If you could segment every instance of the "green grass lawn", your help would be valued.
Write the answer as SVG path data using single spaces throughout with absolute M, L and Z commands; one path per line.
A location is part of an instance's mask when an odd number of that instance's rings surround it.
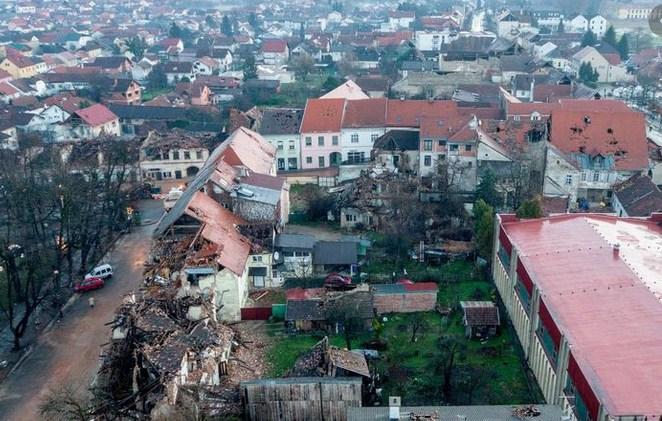
M 444 355 L 440 349 L 439 342 L 441 337 L 452 338 L 462 349 L 457 355 L 457 374 L 452 374 L 457 388 L 450 403 L 461 404 L 511 404 L 536 403 L 540 401 L 540 392 L 529 388 L 518 343 L 504 322 L 498 336 L 485 341 L 465 339 L 459 300 L 495 300 L 495 290 L 493 285 L 482 277 L 470 262 L 454 262 L 435 268 L 424 268 L 413 261 L 410 270 L 432 272 L 439 285 L 438 301 L 441 305 L 453 309 L 448 317 L 435 312 L 412 314 L 391 314 L 384 318 L 381 338 L 387 342 L 387 348 L 374 364 L 380 379 L 377 386 L 383 389 L 382 398 L 386 399 L 390 395 L 401 396 L 405 405 L 423 405 L 448 404 L 441 397 L 441 374 L 435 374 L 436 368 L 444 363 Z M 321 335 L 286 335 L 282 324 L 271 324 L 268 331 L 275 338 L 269 353 L 272 376 L 281 376 L 293 365 L 297 358 L 321 339 Z M 412 320 L 422 317 L 424 324 L 417 335 L 416 341 L 412 342 Z M 359 348 L 368 340 L 374 338 L 374 333 L 366 333 L 352 341 L 352 348 Z M 334 346 L 345 347 L 344 339 L 340 336 L 333 336 L 329 339 Z M 502 321 L 506 314 L 502 311 Z M 383 269 L 389 264 L 383 263 Z
M 141 97 L 143 102 L 147 102 L 160 95 L 166 94 L 172 91 L 174 89 L 170 87 L 164 87 L 166 88 L 152 89 L 146 89 L 142 92 L 142 96 Z

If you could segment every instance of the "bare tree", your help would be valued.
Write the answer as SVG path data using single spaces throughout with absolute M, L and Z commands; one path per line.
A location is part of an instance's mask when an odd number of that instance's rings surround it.
M 84 389 L 69 382 L 65 382 L 55 387 L 50 389 L 46 395 L 42 400 L 39 408 L 39 412 L 43 419 L 55 421 L 86 421 L 91 418 L 90 411 L 90 404 L 89 399 Z

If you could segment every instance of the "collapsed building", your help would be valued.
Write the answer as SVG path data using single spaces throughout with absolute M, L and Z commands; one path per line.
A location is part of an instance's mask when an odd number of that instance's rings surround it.
M 111 322 L 112 336 L 104 354 L 96 385 L 98 390 L 95 415 L 101 416 L 111 414 L 134 417 L 138 419 L 159 416 L 168 417 L 178 406 L 194 404 L 198 411 L 213 414 L 239 413 L 241 409 L 237 392 L 238 384 L 233 381 L 233 371 L 240 367 L 231 367 L 230 359 L 233 351 L 239 344 L 240 339 L 232 328 L 217 321 L 212 303 L 202 297 L 177 297 L 177 289 L 173 286 L 151 285 L 139 292 L 127 296 L 117 311 L 115 320 Z
M 277 286 L 282 283 L 282 278 L 274 267 L 272 255 L 273 239 L 287 221 L 289 210 L 289 188 L 285 180 L 275 176 L 275 150 L 260 135 L 241 127 L 212 152 L 204 165 L 168 213 L 163 216 L 155 230 L 155 237 L 159 240 L 153 252 L 149 276 L 161 276 L 178 282 L 181 295 L 206 295 L 213 303 L 221 320 L 240 320 L 240 309 L 246 305 L 249 289 Z

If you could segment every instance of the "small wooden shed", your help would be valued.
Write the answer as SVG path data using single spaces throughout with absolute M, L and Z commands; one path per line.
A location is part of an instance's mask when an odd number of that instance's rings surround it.
M 464 312 L 463 319 L 463 323 L 465 327 L 465 333 L 468 338 L 478 337 L 479 338 L 485 338 L 496 335 L 500 322 L 499 310 L 495 303 L 488 301 L 461 301 L 460 304 Z

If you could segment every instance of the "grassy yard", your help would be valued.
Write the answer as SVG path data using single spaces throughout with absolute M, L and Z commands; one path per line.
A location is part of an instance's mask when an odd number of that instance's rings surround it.
M 142 92 L 142 96 L 141 97 L 143 102 L 147 102 L 160 95 L 166 94 L 172 91 L 174 89 L 171 87 L 165 87 L 167 88 L 151 89 L 146 89 Z
M 405 405 L 458 404 L 510 404 L 533 403 L 540 401 L 539 391 L 530 389 L 520 356 L 521 352 L 518 343 L 504 322 L 499 335 L 486 341 L 465 339 L 459 300 L 495 300 L 495 291 L 493 285 L 482 277 L 470 262 L 454 262 L 435 268 L 420 267 L 413 261 L 407 273 L 429 274 L 439 285 L 438 301 L 443 306 L 451 309 L 450 316 L 443 316 L 436 312 L 387 315 L 383 320 L 381 338 L 388 345 L 374 365 L 380 378 L 378 386 L 383 389 L 383 400 L 390 395 L 401 396 Z M 287 335 L 281 324 L 271 324 L 268 333 L 275 338 L 270 353 L 271 375 L 282 376 L 293 364 L 298 356 L 305 352 L 320 339 L 321 335 Z M 442 377 L 440 368 L 447 360 L 448 355 L 440 344 L 440 337 L 457 345 L 456 363 L 452 376 L 453 390 L 452 397 L 445 401 L 442 396 Z M 360 348 L 367 341 L 375 337 L 374 333 L 367 332 L 352 342 L 352 348 Z M 414 320 L 423 320 L 422 327 L 416 335 L 416 341 L 412 343 L 412 326 Z M 329 338 L 333 345 L 345 347 L 344 339 L 338 335 Z M 382 269 L 386 269 L 387 263 L 383 263 Z M 502 310 L 502 320 L 506 317 Z

